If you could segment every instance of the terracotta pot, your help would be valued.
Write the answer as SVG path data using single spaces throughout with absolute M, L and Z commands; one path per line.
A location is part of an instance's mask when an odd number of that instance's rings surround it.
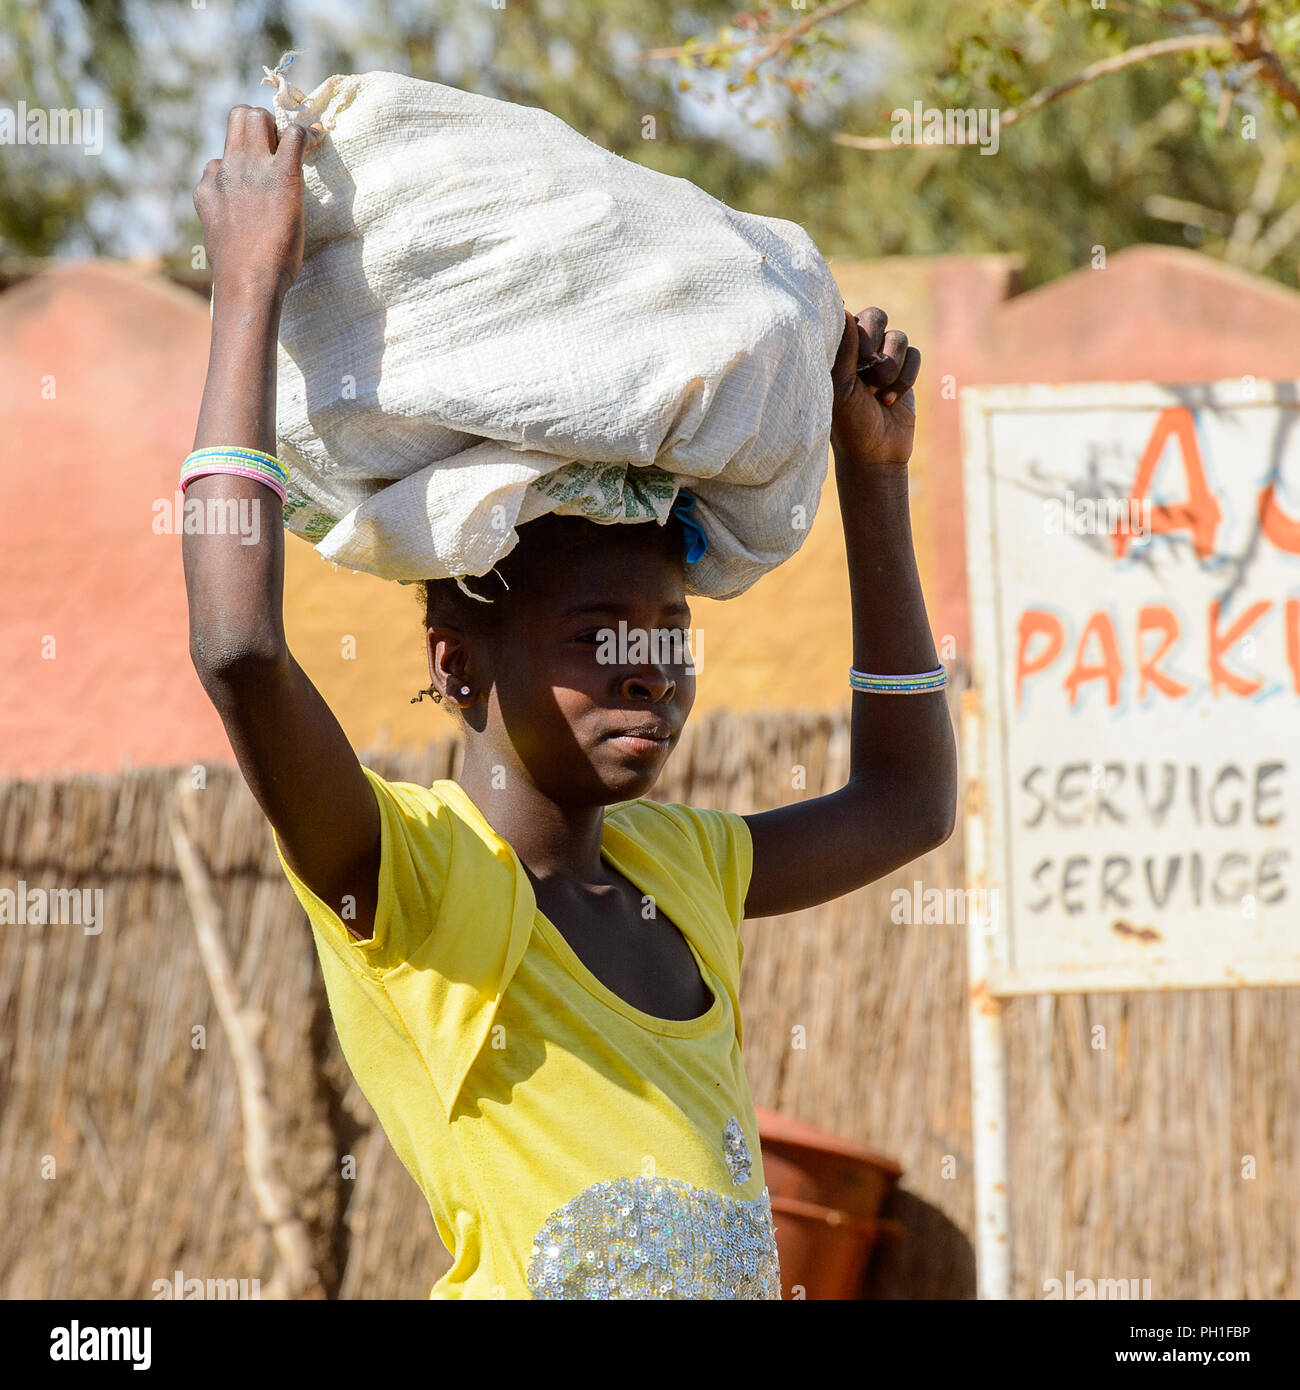
M 759 1109 L 757 1114 L 765 1178 L 772 1204 L 782 1274 L 783 1296 L 790 1299 L 798 1288 L 807 1299 L 857 1299 L 872 1251 L 881 1235 L 896 1236 L 903 1234 L 899 1223 L 879 1220 L 880 1209 L 897 1185 L 903 1169 L 890 1158 L 784 1115 Z

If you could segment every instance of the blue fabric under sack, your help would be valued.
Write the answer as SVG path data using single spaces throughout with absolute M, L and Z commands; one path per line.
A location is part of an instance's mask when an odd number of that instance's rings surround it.
M 680 521 L 686 540 L 685 559 L 687 563 L 695 563 L 707 553 L 707 538 L 703 529 L 690 515 L 695 506 L 696 500 L 693 494 L 682 488 L 673 502 L 671 511 Z

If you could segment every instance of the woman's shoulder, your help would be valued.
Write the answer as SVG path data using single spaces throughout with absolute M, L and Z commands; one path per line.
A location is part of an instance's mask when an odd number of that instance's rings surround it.
M 385 973 L 423 953 L 460 981 L 490 977 L 514 932 L 514 880 L 504 845 L 458 783 L 441 779 L 428 785 L 388 778 L 372 766 L 362 765 L 380 809 L 381 845 L 377 903 L 373 935 L 364 942 L 353 937 L 337 913 L 300 884 L 281 856 L 285 871 L 314 924 L 354 967 L 363 964 L 368 973 Z
M 454 828 L 468 828 L 481 833 L 487 828 L 483 818 L 459 784 L 449 779 L 439 779 L 427 785 L 385 776 L 373 767 L 363 765 L 362 769 L 370 782 L 380 802 L 407 831 L 423 831 L 432 838 L 446 837 Z
M 683 870 L 691 860 L 698 864 L 703 876 L 717 884 L 722 891 L 732 920 L 739 920 L 752 869 L 752 842 L 746 820 L 737 813 L 674 802 L 661 802 L 642 798 L 613 804 L 605 809 L 606 822 L 639 844 L 667 868 Z
M 732 812 L 675 802 L 662 802 L 644 798 L 613 803 L 605 809 L 606 821 L 612 821 L 621 829 L 670 838 L 683 837 L 720 850 L 735 844 L 738 839 L 748 839 L 748 828 L 743 816 Z

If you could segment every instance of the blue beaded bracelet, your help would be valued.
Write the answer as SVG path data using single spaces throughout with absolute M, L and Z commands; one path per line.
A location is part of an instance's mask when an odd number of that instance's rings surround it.
M 878 675 L 862 672 L 850 667 L 850 685 L 854 690 L 875 693 L 903 694 L 926 693 L 943 689 L 947 682 L 947 671 L 941 666 L 932 671 L 908 675 Z

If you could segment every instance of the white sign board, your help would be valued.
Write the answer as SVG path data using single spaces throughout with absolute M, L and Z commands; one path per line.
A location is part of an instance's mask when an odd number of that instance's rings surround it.
M 1186 387 L 1122 384 L 980 388 L 962 393 L 968 570 L 976 686 L 982 703 L 986 885 L 990 890 L 989 988 L 992 994 L 1300 984 L 1300 410 L 1297 386 L 1244 380 Z

